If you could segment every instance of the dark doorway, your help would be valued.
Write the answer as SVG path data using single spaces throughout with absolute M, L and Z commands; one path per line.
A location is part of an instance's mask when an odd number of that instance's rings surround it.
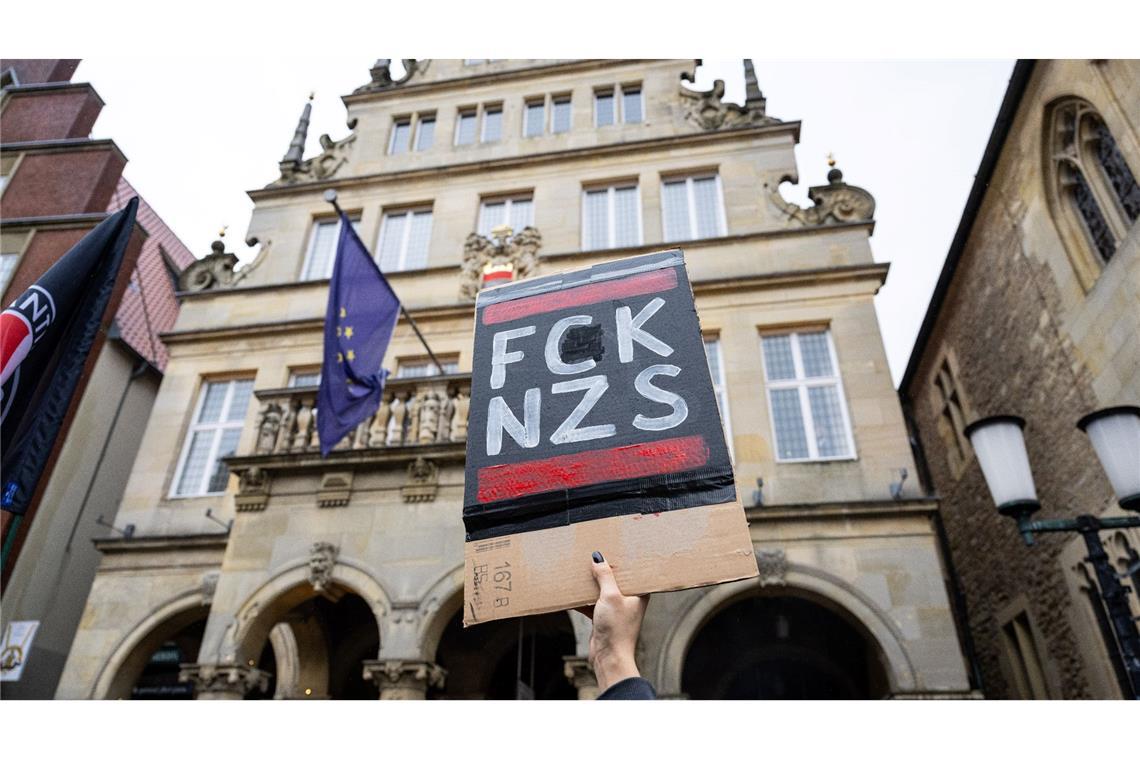
M 831 610 L 801 598 L 759 596 L 738 601 L 712 617 L 697 635 L 687 655 L 682 675 L 682 690 L 692 699 L 863 699 L 884 697 L 888 690 L 885 673 L 871 644 L 856 628 Z
M 486 623 L 463 629 L 461 612 L 451 620 L 441 639 L 435 661 L 448 672 L 445 688 L 429 690 L 428 698 L 438 699 L 577 699 L 577 692 L 564 675 L 564 657 L 575 653 L 575 637 L 568 613 L 562 612 Z
M 194 699 L 194 688 L 192 684 L 179 682 L 180 665 L 196 662 L 206 625 L 206 619 L 202 618 L 188 625 L 162 642 L 156 650 L 151 653 L 143 670 L 131 691 L 131 699 L 146 700 Z

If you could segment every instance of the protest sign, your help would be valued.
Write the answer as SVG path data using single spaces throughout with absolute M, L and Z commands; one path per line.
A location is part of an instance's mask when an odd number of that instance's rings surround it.
M 619 586 L 626 595 L 680 589 L 756 576 L 757 568 L 726 445 L 682 252 L 675 249 L 484 290 L 477 298 L 471 402 L 463 514 L 466 533 L 464 625 L 591 604 L 598 595 L 589 565 L 592 551 L 601 551 L 614 569 Z

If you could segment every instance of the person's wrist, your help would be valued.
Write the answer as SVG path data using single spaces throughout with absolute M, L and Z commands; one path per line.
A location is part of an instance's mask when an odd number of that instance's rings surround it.
M 641 676 L 635 662 L 633 652 L 616 651 L 612 650 L 598 653 L 593 664 L 599 690 L 603 692 L 612 685 L 628 678 Z

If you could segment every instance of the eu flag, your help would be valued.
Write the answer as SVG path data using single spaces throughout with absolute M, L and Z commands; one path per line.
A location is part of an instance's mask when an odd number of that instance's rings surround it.
M 344 213 L 340 211 L 340 232 L 330 285 L 325 327 L 323 360 L 317 407 L 317 422 L 322 456 L 327 456 L 336 444 L 361 423 L 375 414 L 379 406 L 387 371 L 381 366 L 400 311 L 400 302 Z

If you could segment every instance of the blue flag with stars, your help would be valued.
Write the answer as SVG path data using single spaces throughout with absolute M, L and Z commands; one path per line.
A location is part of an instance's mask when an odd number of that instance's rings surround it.
M 326 456 L 344 437 L 378 410 L 387 373 L 381 366 L 401 309 L 399 300 L 357 234 L 348 218 L 341 210 L 339 236 L 330 286 L 325 326 L 324 351 L 317 407 L 317 422 L 322 456 Z

